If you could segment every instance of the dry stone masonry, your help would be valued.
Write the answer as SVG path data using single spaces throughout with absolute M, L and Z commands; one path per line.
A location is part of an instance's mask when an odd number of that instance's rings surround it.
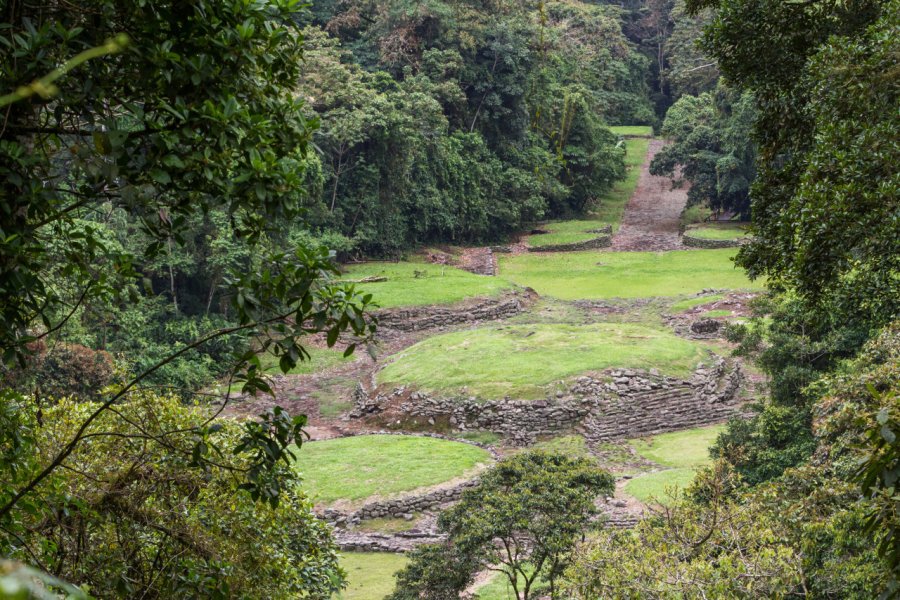
M 689 232 L 685 232 L 682 237 L 682 242 L 684 246 L 706 249 L 716 249 L 738 247 L 747 242 L 743 239 L 729 240 L 722 240 L 708 239 L 691 236 Z
M 534 303 L 535 293 L 527 291 L 507 294 L 499 298 L 481 300 L 477 304 L 464 306 L 434 306 L 401 308 L 378 311 L 374 314 L 379 320 L 379 329 L 407 332 L 424 330 L 456 325 L 503 319 L 518 315 Z
M 565 252 L 587 250 L 610 247 L 612 243 L 612 227 L 609 225 L 599 229 L 588 230 L 585 232 L 599 234 L 598 236 L 584 241 L 565 244 L 561 244 L 538 246 L 528 246 L 529 252 Z
M 330 522 L 338 525 L 355 524 L 365 520 L 379 518 L 411 519 L 413 514 L 449 504 L 459 500 L 463 491 L 478 484 L 478 479 L 474 478 L 450 487 L 439 489 L 416 495 L 410 495 L 386 500 L 371 502 L 352 512 L 345 512 L 332 509 L 327 509 L 323 511 L 321 516 Z
M 539 401 L 504 400 L 483 402 L 474 397 L 445 398 L 402 387 L 385 390 L 358 385 L 354 395 L 355 409 L 351 416 L 356 418 L 379 413 L 399 403 L 399 411 L 409 416 L 430 420 L 441 419 L 457 430 L 487 430 L 503 435 L 514 444 L 529 445 L 536 437 L 574 429 L 580 430 L 588 440 L 594 442 L 632 438 L 720 422 L 740 412 L 739 392 L 742 374 L 738 363 L 716 356 L 712 365 L 698 368 L 689 381 L 662 376 L 656 371 L 612 369 L 597 377 L 585 376 L 578 378 L 568 392 Z

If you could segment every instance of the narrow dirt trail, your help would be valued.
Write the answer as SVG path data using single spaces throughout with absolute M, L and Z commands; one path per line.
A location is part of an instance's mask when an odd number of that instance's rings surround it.
M 679 234 L 679 218 L 687 200 L 687 188 L 673 189 L 670 178 L 651 175 L 648 167 L 653 158 L 665 145 L 664 140 L 652 139 L 649 144 L 648 152 L 643 164 L 636 189 L 626 206 L 621 226 L 612 241 L 611 251 L 659 251 L 684 249 Z

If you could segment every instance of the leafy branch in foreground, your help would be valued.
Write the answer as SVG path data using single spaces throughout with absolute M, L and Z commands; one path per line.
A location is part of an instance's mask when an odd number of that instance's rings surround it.
M 61 465 L 88 433 L 93 422 L 139 386 L 148 377 L 169 362 L 224 335 L 243 332 L 264 338 L 262 349 L 266 351 L 273 342 L 284 352 L 282 366 L 285 372 L 294 367 L 303 352 L 299 339 L 311 333 L 325 331 L 329 346 L 333 346 L 341 333 L 349 329 L 360 339 L 371 343 L 376 324 L 365 314 L 372 295 L 359 296 L 351 285 L 320 285 L 335 269 L 327 251 L 309 252 L 300 247 L 293 257 L 278 254 L 259 275 L 245 275 L 235 280 L 234 304 L 239 317 L 239 325 L 210 333 L 185 346 L 144 371 L 113 392 L 88 415 L 69 441 L 43 469 L 24 485 L 14 491 L 3 489 L 5 498 L 0 508 L 0 524 L 6 518 L 18 502 Z M 287 422 L 283 411 L 264 415 L 262 424 L 248 423 L 246 436 L 234 452 L 250 452 L 257 458 L 244 486 L 255 496 L 277 505 L 280 490 L 277 480 L 261 475 L 272 471 L 274 463 L 291 457 L 287 447 L 297 439 L 305 420 L 296 418 Z M 249 364 L 244 389 L 272 392 L 257 369 L 259 363 L 255 353 L 251 352 L 244 355 L 238 364 Z M 206 443 L 200 441 L 193 455 L 199 458 L 208 452 Z
M 25 100 L 35 95 L 46 101 L 59 93 L 59 88 L 55 85 L 56 81 L 72 70 L 92 59 L 123 51 L 130 44 L 130 38 L 124 34 L 120 34 L 112 38 L 108 39 L 103 45 L 85 50 L 70 59 L 46 75 L 26 85 L 20 87 L 10 93 L 0 97 L 0 108 L 15 102 Z

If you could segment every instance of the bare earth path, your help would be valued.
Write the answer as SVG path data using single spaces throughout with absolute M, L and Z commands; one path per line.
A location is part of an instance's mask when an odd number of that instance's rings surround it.
M 679 234 L 679 218 L 687 199 L 687 188 L 673 189 L 671 181 L 668 177 L 653 176 L 649 172 L 649 165 L 654 156 L 664 147 L 665 141 L 652 139 L 649 144 L 648 153 L 642 166 L 637 186 L 625 209 L 622 224 L 613 238 L 610 251 L 658 251 L 683 249 Z

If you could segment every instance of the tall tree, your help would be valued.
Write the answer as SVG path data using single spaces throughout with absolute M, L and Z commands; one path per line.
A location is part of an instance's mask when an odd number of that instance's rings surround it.
M 276 507 L 295 487 L 287 468 L 293 442 L 299 442 L 305 418 L 276 410 L 240 425 L 241 435 L 222 440 L 212 422 L 219 412 L 191 414 L 175 428 L 189 439 L 188 446 L 169 444 L 170 430 L 156 431 L 152 409 L 128 421 L 138 432 L 116 433 L 105 417 L 122 412 L 161 369 L 227 336 L 240 335 L 246 342 L 232 358 L 233 372 L 246 390 L 270 392 L 254 350 L 276 353 L 285 371 L 307 356 L 302 338 L 321 331 L 332 346 L 342 332 L 351 331 L 366 342 L 375 330 L 364 311 L 369 299 L 330 279 L 337 271 L 326 250 L 297 248 L 286 254 L 262 243 L 283 234 L 278 229 L 300 218 L 307 191 L 307 147 L 313 126 L 286 82 L 297 81 L 301 66 L 302 38 L 295 24 L 301 6 L 293 0 L 242 3 L 105 0 L 98 2 L 5 3 L 2 10 L 0 88 L 11 90 L 36 82 L 5 107 L 0 133 L 0 344 L 6 362 L 26 367 L 37 342 L 54 341 L 88 311 L 119 310 L 145 302 L 140 267 L 156 263 L 168 276 L 173 305 L 177 296 L 178 248 L 189 242 L 192 227 L 213 213 L 226 218 L 235 235 L 259 250 L 255 265 L 222 275 L 224 294 L 231 303 L 231 322 L 194 329 L 188 340 L 168 346 L 165 353 L 101 392 L 98 401 L 73 412 L 58 441 L 21 463 L 2 461 L 0 483 L 0 528 L 4 551 L 25 548 L 18 540 L 34 533 L 32 517 L 65 511 L 68 491 L 56 475 L 73 467 L 90 440 L 132 436 L 177 454 L 185 469 L 226 469 L 230 494 Z M 131 40 L 125 52 L 96 59 L 47 86 L 47 73 L 56 78 L 70 57 L 110 45 L 109 39 Z M 0 447 L 22 446 L 29 433 L 22 420 L 0 422 Z M 9 410 L 42 418 L 41 404 L 55 399 L 14 396 Z M 121 444 L 133 466 L 177 459 Z M 127 247 L 109 233 L 122 215 L 137 228 Z M 106 465 L 88 461 L 85 477 L 103 479 Z M 167 515 L 147 515 L 147 524 L 165 528 Z M 237 466 L 216 458 L 226 450 L 235 454 Z M 234 442 L 233 448 L 219 448 L 221 441 Z M 186 503 L 198 498 L 185 493 Z
M 467 569 L 470 575 L 481 569 L 497 571 L 506 579 L 518 600 L 530 600 L 536 597 L 539 582 L 548 586 L 551 598 L 557 598 L 557 581 L 567 565 L 575 544 L 583 536 L 596 509 L 593 502 L 599 495 L 611 493 L 615 485 L 612 476 L 598 468 L 593 460 L 572 458 L 533 450 L 505 459 L 481 477 L 479 485 L 465 492 L 460 502 L 440 515 L 439 527 L 449 535 L 449 549 L 418 554 L 415 561 L 398 577 L 399 585 L 392 598 L 399 600 L 412 597 L 443 598 L 448 596 L 428 594 L 428 578 L 434 567 L 433 560 L 441 556 L 456 568 Z M 448 592 L 459 594 L 468 584 L 468 577 L 455 575 L 459 588 Z

